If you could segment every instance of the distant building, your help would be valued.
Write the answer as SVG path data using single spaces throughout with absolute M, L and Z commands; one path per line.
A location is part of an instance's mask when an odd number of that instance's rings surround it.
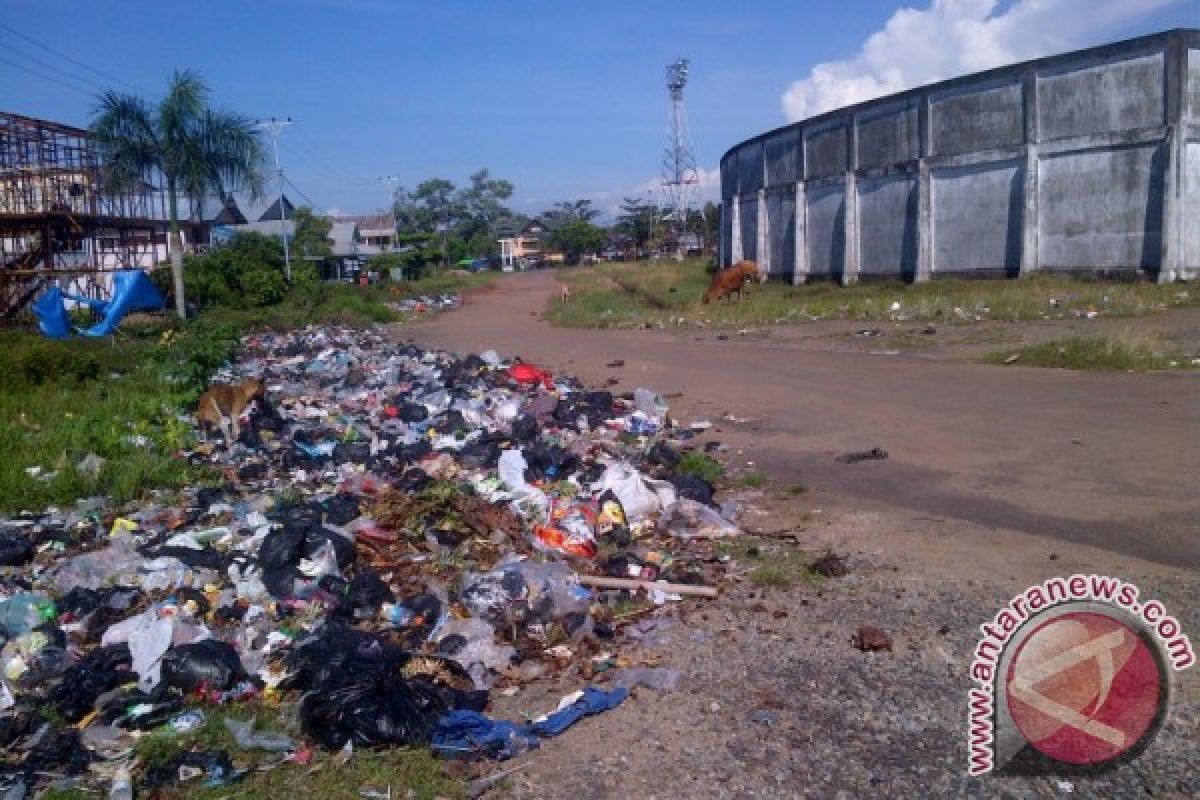
M 373 249 L 374 253 L 392 252 L 396 247 L 396 220 L 394 214 L 389 212 L 368 215 L 342 216 L 332 218 L 335 223 L 352 223 L 356 225 L 358 238 L 362 245 Z
M 545 226 L 539 219 L 534 219 L 525 224 L 522 228 L 498 239 L 501 251 L 502 268 L 509 269 L 542 260 L 542 238 L 547 230 Z

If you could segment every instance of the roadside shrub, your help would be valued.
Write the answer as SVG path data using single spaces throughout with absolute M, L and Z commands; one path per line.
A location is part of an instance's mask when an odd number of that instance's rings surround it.
M 281 302 L 287 293 L 282 245 L 276 239 L 260 234 L 251 232 L 238 234 L 227 244 L 202 255 L 188 257 L 185 261 L 185 289 L 188 299 L 204 307 L 219 306 L 242 309 L 268 306 Z

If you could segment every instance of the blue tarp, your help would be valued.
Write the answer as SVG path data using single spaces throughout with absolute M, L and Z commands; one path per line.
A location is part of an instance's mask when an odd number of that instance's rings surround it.
M 493 719 L 482 713 L 466 710 L 450 711 L 440 717 L 432 737 L 432 749 L 445 757 L 469 757 L 482 755 L 502 760 L 514 757 L 525 750 L 537 748 L 541 738 L 557 736 L 583 717 L 613 709 L 626 699 L 629 691 L 624 686 L 608 690 L 587 686 L 580 698 L 570 705 L 530 724 L 521 724 Z
M 126 315 L 134 311 L 149 311 L 162 309 L 165 305 L 165 300 L 146 272 L 139 270 L 122 270 L 113 273 L 113 295 L 110 301 L 64 294 L 57 286 L 50 287 L 34 304 L 33 309 L 39 320 L 39 326 L 45 335 L 51 338 L 67 338 L 71 330 L 64 303 L 64 298 L 89 305 L 93 310 L 102 315 L 102 320 L 87 329 L 75 329 L 81 335 L 96 337 L 112 334 Z
M 39 327 L 46 337 L 56 339 L 66 339 L 70 334 L 71 328 L 63 300 L 63 295 L 60 288 L 56 286 L 52 286 L 43 293 L 33 304 L 33 309 L 39 321 Z

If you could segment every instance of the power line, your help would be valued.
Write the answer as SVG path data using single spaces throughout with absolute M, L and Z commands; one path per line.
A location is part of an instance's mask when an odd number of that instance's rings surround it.
M 319 204 L 304 192 L 290 179 L 285 177 L 284 180 L 285 184 L 289 186 L 315 210 L 327 211 L 327 207 L 321 204 Z
M 46 75 L 19 63 L 7 59 L 0 56 L 0 61 L 41 79 L 90 97 L 95 97 L 95 92 L 90 89 L 84 89 L 74 85 L 67 83 L 60 79 Z
M 82 85 L 87 86 L 95 91 L 102 90 L 104 87 L 93 79 L 84 77 L 70 72 L 23 51 L 8 45 L 6 49 L 7 54 L 27 59 L 43 68 L 48 69 L 63 76 L 68 79 Z
M 104 72 L 51 47 L 19 31 L 4 23 L 0 23 L 0 27 L 12 34 L 77 66 L 108 80 L 121 84 L 140 93 L 147 93 L 145 89 L 122 79 Z
M 343 168 L 333 159 L 328 154 L 320 144 L 305 130 L 303 126 L 299 126 L 296 130 L 309 147 L 316 153 L 324 163 L 335 171 L 340 173 L 345 177 L 356 182 L 365 182 L 362 178 L 357 178 L 347 170 Z

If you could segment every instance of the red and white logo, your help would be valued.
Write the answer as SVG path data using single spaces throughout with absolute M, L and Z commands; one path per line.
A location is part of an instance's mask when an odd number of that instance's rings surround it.
M 1048 757 L 1068 764 L 1098 766 L 1127 754 L 1155 732 L 1153 727 L 1164 709 L 1167 675 L 1151 644 L 1123 622 L 1107 614 L 1093 611 L 1077 611 L 1059 615 L 1039 625 L 1021 642 L 1004 677 L 1003 691 L 1007 692 L 1008 710 L 1016 727 L 1031 746 Z

